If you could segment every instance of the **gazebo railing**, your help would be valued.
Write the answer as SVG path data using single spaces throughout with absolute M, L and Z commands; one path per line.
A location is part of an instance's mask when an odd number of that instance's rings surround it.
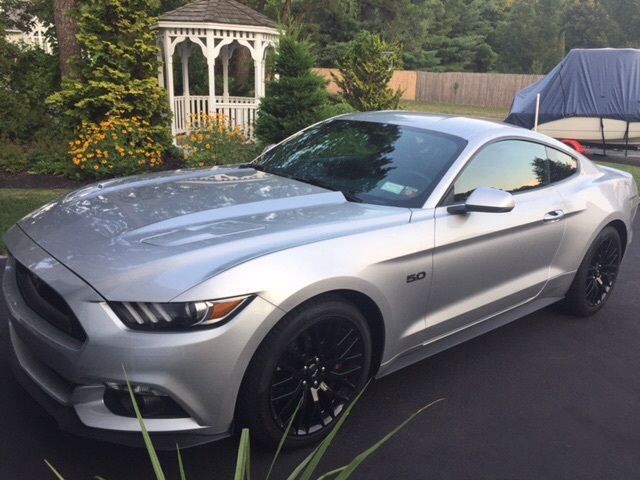
M 173 121 L 175 134 L 186 133 L 192 118 L 196 124 L 201 114 L 207 114 L 211 113 L 220 114 L 224 114 L 232 127 L 239 126 L 247 138 L 253 138 L 257 107 L 257 100 L 253 97 L 240 97 L 230 96 L 226 99 L 222 96 L 217 96 L 213 112 L 209 111 L 209 96 L 205 96 L 189 95 L 188 110 L 184 95 L 174 97 L 174 117 Z

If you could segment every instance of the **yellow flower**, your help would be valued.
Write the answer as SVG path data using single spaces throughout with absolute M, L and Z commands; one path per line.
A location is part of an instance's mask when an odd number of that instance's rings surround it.
M 94 164 L 93 169 L 93 170 L 97 171 L 99 170 L 99 166 L 98 164 Z

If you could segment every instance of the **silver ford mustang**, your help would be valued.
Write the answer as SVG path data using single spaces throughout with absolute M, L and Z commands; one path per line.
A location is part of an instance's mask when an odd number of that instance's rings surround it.
M 136 442 L 140 433 L 125 382 L 125 369 L 147 426 L 160 446 L 192 445 L 229 435 L 234 426 L 249 426 L 261 442 L 276 443 L 295 411 L 289 444 L 306 445 L 322 438 L 369 377 L 384 375 L 555 302 L 574 315 L 588 316 L 604 306 L 612 291 L 638 206 L 638 191 L 630 174 L 598 166 L 551 138 L 511 126 L 478 120 L 397 112 L 377 112 L 343 116 L 312 126 L 266 151 L 252 163 L 231 168 L 179 171 L 107 181 L 72 192 L 25 217 L 4 236 L 10 254 L 2 283 L 10 313 L 9 326 L 15 372 L 25 386 L 57 418 L 63 429 L 118 442 Z

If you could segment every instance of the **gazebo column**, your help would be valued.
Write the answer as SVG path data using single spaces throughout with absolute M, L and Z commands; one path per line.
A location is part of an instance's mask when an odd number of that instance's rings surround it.
M 223 49 L 222 54 L 223 79 L 223 102 L 228 104 L 229 100 L 229 70 L 230 50 L 228 46 Z
M 207 52 L 206 56 L 207 58 L 208 84 L 209 88 L 208 103 L 208 113 L 211 115 L 215 114 L 216 110 L 215 105 L 216 101 L 215 94 L 215 61 L 216 57 L 214 33 L 212 30 L 207 30 L 206 44 Z
M 164 76 L 164 69 L 163 54 L 162 43 L 159 37 L 156 42 L 158 50 L 157 56 L 158 66 L 158 82 L 160 87 L 163 88 L 165 87 Z
M 183 94 L 185 125 L 188 130 L 191 120 L 191 111 L 189 77 L 189 59 L 191 52 L 191 46 L 184 44 L 181 47 L 181 62 L 182 74 Z
M 264 76 L 262 71 L 263 69 L 263 62 L 258 59 L 254 59 L 254 85 L 255 99 L 257 104 L 262 96 L 262 85 Z
M 168 93 L 170 108 L 172 114 L 171 131 L 175 139 L 176 129 L 175 109 L 174 100 L 175 92 L 174 92 L 173 69 L 173 54 L 170 42 L 169 36 L 165 34 L 164 37 L 164 49 L 163 47 L 164 54 L 166 77 L 166 86 Z

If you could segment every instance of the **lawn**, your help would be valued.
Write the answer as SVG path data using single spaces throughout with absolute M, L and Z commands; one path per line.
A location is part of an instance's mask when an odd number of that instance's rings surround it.
M 465 116 L 489 119 L 502 121 L 507 117 L 509 110 L 507 109 L 462 105 L 426 103 L 417 101 L 403 100 L 401 103 L 403 109 L 410 111 L 415 111 L 440 114 L 444 114 Z
M 14 223 L 25 215 L 51 200 L 65 193 L 68 190 L 56 189 L 15 189 L 0 189 L 0 254 L 6 253 L 4 249 L 4 244 L 1 238 L 4 234 Z

